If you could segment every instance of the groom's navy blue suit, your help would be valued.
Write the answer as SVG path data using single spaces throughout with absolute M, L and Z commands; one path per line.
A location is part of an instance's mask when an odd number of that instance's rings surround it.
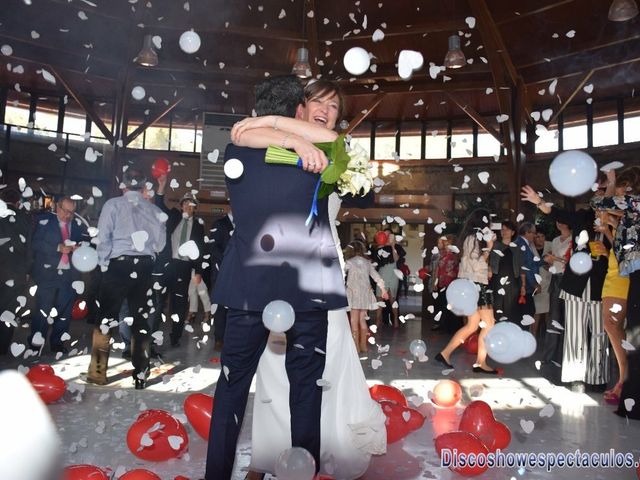
M 270 333 L 262 324 L 262 310 L 272 300 L 283 300 L 292 305 L 296 315 L 294 325 L 287 333 L 286 369 L 290 384 L 291 431 L 292 445 L 305 448 L 313 455 L 319 468 L 320 448 L 320 417 L 322 390 L 316 383 L 322 376 L 324 369 L 328 311 L 347 306 L 344 283 L 329 223 L 326 199 L 319 201 L 317 219 L 309 226 L 305 226 L 318 176 L 292 166 L 267 164 L 264 160 L 265 150 L 239 147 L 228 145 L 224 161 L 235 158 L 241 161 L 244 167 L 243 174 L 236 180 L 226 179 L 236 228 L 224 254 L 212 300 L 229 308 L 221 362 L 223 370 L 217 382 L 207 457 L 206 480 L 223 480 L 231 478 L 237 443 L 251 382 Z

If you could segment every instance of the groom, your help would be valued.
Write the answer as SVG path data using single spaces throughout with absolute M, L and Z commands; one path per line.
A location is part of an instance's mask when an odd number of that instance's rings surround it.
M 228 307 L 227 323 L 221 360 L 222 370 L 216 387 L 207 457 L 206 480 L 231 479 L 237 442 L 245 410 L 250 385 L 270 333 L 262 324 L 262 310 L 272 300 L 285 300 L 295 310 L 295 323 L 287 333 L 287 350 L 285 363 L 290 385 L 291 436 L 293 446 L 306 448 L 315 458 L 317 470 L 320 464 L 320 421 L 322 389 L 316 382 L 323 377 L 327 331 L 327 311 L 347 306 L 342 275 L 328 219 L 326 198 L 318 202 L 318 215 L 310 227 L 305 225 L 319 175 L 292 166 L 265 164 L 265 150 L 228 145 L 224 160 L 237 159 L 243 164 L 243 174 L 235 180 L 227 178 L 231 206 L 234 212 L 235 228 L 219 271 L 213 302 Z M 304 101 L 303 88 L 294 76 L 272 77 L 256 87 L 256 111 L 259 116 L 272 114 L 293 117 L 297 106 Z M 287 135 L 283 135 L 281 146 L 286 146 Z

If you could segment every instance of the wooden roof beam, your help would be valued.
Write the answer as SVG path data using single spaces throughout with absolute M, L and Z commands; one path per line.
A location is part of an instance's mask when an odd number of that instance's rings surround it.
M 385 38 L 392 37 L 422 35 L 430 33 L 443 32 L 448 32 L 468 29 L 468 25 L 460 18 L 455 20 L 440 20 L 407 26 L 405 25 L 395 27 L 391 27 L 384 30 Z M 323 42 L 329 41 L 334 43 L 346 41 L 361 40 L 370 40 L 373 33 L 373 30 L 369 33 L 362 33 L 355 35 L 339 36 L 327 36 L 319 39 Z
M 139 126 L 126 137 L 125 146 L 127 146 L 148 128 L 157 122 L 170 112 L 179 104 L 182 102 L 183 98 L 179 98 L 171 104 L 164 110 L 154 117 L 148 119 L 143 123 Z
M 453 93 L 447 91 L 447 95 L 451 101 L 452 101 L 462 110 L 479 126 L 484 130 L 491 135 L 502 145 L 503 143 L 503 139 L 501 135 L 471 106 L 466 103 L 459 97 Z
M 558 110 L 557 110 L 547 124 L 553 124 L 571 102 L 573 99 L 582 89 L 595 72 L 595 70 L 590 70 L 584 77 L 568 98 L 564 101 Z
M 93 123 L 97 126 L 106 139 L 112 144 L 114 143 L 114 137 L 112 133 L 99 116 L 93 107 L 77 90 L 73 88 L 57 70 L 52 65 L 47 65 L 47 68 L 63 86 L 68 93 L 80 104 Z
M 349 122 L 349 126 L 345 132 L 347 134 L 349 134 L 367 118 L 379 105 L 385 97 L 387 95 L 384 93 L 379 93 L 373 100 L 365 110 L 361 111 L 361 113 Z
M 518 15 L 515 15 L 506 19 L 496 22 L 497 25 L 501 25 L 509 23 L 540 14 L 567 4 L 573 3 L 576 0 L 562 0 L 555 3 L 526 12 L 522 13 L 521 11 Z

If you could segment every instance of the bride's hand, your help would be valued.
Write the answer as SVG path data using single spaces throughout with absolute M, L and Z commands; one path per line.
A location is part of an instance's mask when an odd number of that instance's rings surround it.
M 309 141 L 299 137 L 292 137 L 291 142 L 291 147 L 298 155 L 302 161 L 302 168 L 307 171 L 315 173 L 321 173 L 328 165 L 328 161 L 323 151 L 319 149 Z
M 248 117 L 234 124 L 231 130 L 231 139 L 234 144 L 237 144 L 242 134 L 248 130 L 259 128 L 274 128 L 277 126 L 278 116 L 270 115 L 257 117 Z
M 387 291 L 385 290 L 383 291 L 381 296 L 383 300 L 387 300 L 389 299 L 389 295 Z

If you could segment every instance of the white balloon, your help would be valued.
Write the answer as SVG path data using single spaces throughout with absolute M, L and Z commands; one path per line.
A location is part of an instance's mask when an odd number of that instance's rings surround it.
M 136 100 L 140 101 L 141 100 L 146 96 L 146 92 L 144 88 L 140 86 L 134 86 L 131 92 L 132 97 Z
M 478 288 L 472 281 L 465 279 L 456 279 L 447 287 L 446 294 L 447 303 L 451 306 L 451 311 L 457 315 L 470 316 L 477 310 L 477 304 L 479 296 Z
M 503 364 L 509 364 L 518 361 L 522 356 L 522 341 L 522 329 L 517 325 L 507 321 L 504 321 L 497 324 L 489 330 L 484 340 L 486 349 L 489 356 L 496 361 Z
M 353 47 L 344 54 L 343 63 L 346 70 L 353 75 L 360 75 L 367 71 L 370 65 L 370 60 L 369 53 L 364 48 L 358 47 Z
M 201 41 L 200 37 L 196 32 L 192 31 L 187 31 L 182 33 L 179 40 L 179 46 L 185 53 L 192 54 L 198 51 L 201 45 Z
M 531 333 L 527 331 L 523 331 L 521 334 L 521 339 L 520 341 L 522 358 L 526 358 L 529 357 L 535 353 L 537 346 L 537 342 L 535 337 Z
M 98 256 L 96 250 L 87 245 L 82 245 L 74 251 L 71 257 L 71 263 L 78 271 L 83 272 L 88 272 L 94 270 L 98 263 Z
M 268 330 L 277 333 L 283 333 L 289 330 L 293 326 L 295 319 L 295 313 L 292 306 L 288 302 L 281 300 L 274 300 L 265 306 L 262 316 L 263 323 Z
M 591 257 L 588 253 L 582 252 L 577 252 L 572 255 L 570 259 L 569 265 L 572 271 L 578 275 L 582 275 L 588 273 L 592 269 L 593 263 Z
M 576 150 L 571 150 L 559 154 L 552 162 L 549 168 L 549 178 L 554 188 L 561 194 L 572 197 L 578 196 L 589 191 L 597 179 L 597 165 L 593 158 L 584 152 Z
M 240 177 L 243 173 L 244 167 L 241 161 L 237 159 L 233 158 L 228 160 L 224 164 L 224 172 L 227 177 L 231 179 L 236 179 Z
M 427 349 L 426 344 L 423 340 L 419 339 L 414 339 L 416 340 L 411 341 L 409 348 L 410 351 L 413 356 L 417 357 L 421 357 L 425 354 Z
M 281 452 L 276 461 L 275 472 L 278 480 L 312 480 L 315 476 L 315 461 L 312 455 L 306 449 L 299 447 L 292 447 Z

